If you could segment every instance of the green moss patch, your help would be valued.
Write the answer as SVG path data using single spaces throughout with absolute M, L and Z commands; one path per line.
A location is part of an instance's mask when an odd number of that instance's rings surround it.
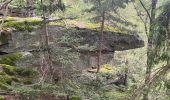
M 32 84 L 32 83 L 34 79 L 38 74 L 38 72 L 36 70 L 28 68 L 17 68 L 16 71 L 18 78 L 19 76 L 20 82 L 21 82 L 25 84 Z
M 15 61 L 20 60 L 22 58 L 22 54 L 20 53 L 11 53 L 13 54 L 8 54 L 0 57 L 0 64 L 2 64 L 13 65 L 11 66 L 15 65 Z
M 105 73 L 116 74 L 117 71 L 115 67 L 114 67 L 109 64 L 106 64 L 102 65 L 102 66 L 100 70 L 101 73 Z
M 50 25 L 54 25 L 65 26 L 63 27 L 67 26 L 72 27 L 76 27 L 85 28 L 93 30 L 100 30 L 100 25 L 101 27 L 100 23 L 95 23 L 87 22 L 83 22 L 75 20 L 69 20 L 65 21 L 62 21 L 50 22 Z M 120 29 L 119 28 L 107 25 L 105 25 L 104 31 L 107 31 L 121 33 L 127 33 L 127 32 Z
M 33 69 L 23 68 L 12 66 L 4 64 L 0 64 L 0 89 L 7 89 L 10 84 L 11 86 L 11 84 L 13 81 L 18 83 L 27 84 L 32 84 L 34 79 L 38 74 L 38 72 L 37 71 Z
M 4 90 L 8 89 L 8 84 L 9 86 L 12 82 L 13 81 L 17 81 L 17 78 L 15 76 L 16 72 L 15 74 L 16 67 L 4 64 L 0 64 L 0 89 L 4 89 Z
M 7 75 L 2 75 L 4 76 L 0 76 L 0 78 L 1 82 L 0 80 L 1 83 L 10 85 L 12 81 L 16 81 L 17 80 L 16 77 Z
M 0 64 L 1 70 L 3 71 L 0 71 L 0 74 L 3 75 L 3 74 L 6 75 L 6 74 L 11 75 L 15 75 L 15 73 L 16 67 L 4 64 Z
M 5 21 L 3 22 L 14 21 L 15 19 L 15 17 L 8 17 L 4 18 L 0 17 L 0 22 Z
M 16 31 L 23 31 L 28 30 L 26 31 L 31 31 L 36 28 L 39 28 L 41 25 L 42 19 L 40 18 L 25 18 L 11 17 L 7 17 L 6 19 L 5 17 L 5 22 L 3 26 L 4 29 L 11 28 L 15 28 Z M 50 22 L 49 25 L 57 25 L 62 26 L 77 27 L 90 29 L 94 30 L 98 29 L 99 31 L 100 27 L 100 23 L 83 22 L 82 21 L 74 20 L 73 20 L 62 20 L 64 21 L 60 21 Z M 104 31 L 108 31 L 121 33 L 125 33 L 127 32 L 123 31 L 120 29 L 116 27 L 105 25 Z M 2 20 L 1 18 L 0 20 Z
M 22 54 L 20 53 L 13 53 L 11 54 L 5 55 L 0 58 L 0 89 L 6 89 L 4 90 L 8 89 L 8 86 L 11 85 L 11 84 L 13 81 L 18 83 L 27 84 L 31 84 L 36 76 L 38 75 L 38 72 L 36 70 L 32 69 L 17 67 L 15 65 L 15 61 L 20 60 L 22 58 Z
M 4 19 L 6 20 L 4 22 L 6 23 L 4 23 L 2 28 L 5 29 L 9 28 L 13 28 L 17 31 L 31 31 L 36 28 L 39 28 L 41 25 L 40 21 L 41 23 L 42 19 L 40 18 L 24 18 L 12 17 L 8 17 Z

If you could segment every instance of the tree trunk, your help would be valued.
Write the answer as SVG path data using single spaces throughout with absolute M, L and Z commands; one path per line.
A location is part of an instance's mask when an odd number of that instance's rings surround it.
M 53 75 L 53 67 L 52 62 L 51 51 L 49 45 L 49 37 L 48 28 L 45 11 L 43 5 L 43 0 L 41 0 L 41 5 L 43 12 L 42 10 L 43 23 L 44 27 L 43 25 L 44 31 L 45 40 L 43 41 L 45 41 L 44 46 L 46 50 L 44 51 L 44 55 L 46 59 L 46 61 L 48 65 L 44 67 L 49 67 L 48 70 L 50 75 L 50 79 L 49 80 L 53 82 L 53 78 L 54 80 Z
M 35 0 L 27 0 L 26 3 L 27 7 L 26 8 L 27 12 L 26 13 L 26 17 L 34 17 L 35 15 Z
M 168 18 L 167 18 L 167 25 L 166 26 L 168 26 L 166 27 L 166 46 L 167 46 L 166 52 L 170 51 L 170 16 L 168 16 Z M 170 55 L 168 56 L 168 58 L 167 58 L 167 65 L 169 65 L 170 64 Z M 169 14 L 170 15 L 170 14 Z
M 150 18 L 150 24 L 149 31 L 148 40 L 147 55 L 147 65 L 146 72 L 145 83 L 146 85 L 149 81 L 151 76 L 151 72 L 153 65 L 153 61 L 154 57 L 153 59 L 154 45 L 153 40 L 154 28 L 155 14 L 157 2 L 157 0 L 152 0 L 152 6 Z M 143 100 L 148 100 L 149 90 L 150 92 L 150 86 L 148 85 L 145 90 L 143 94 Z M 151 34 L 153 35 L 150 35 Z
M 101 72 L 100 71 L 101 62 L 102 56 L 101 58 L 102 54 L 103 42 L 103 35 L 104 27 L 105 17 L 105 13 L 103 10 L 102 15 L 102 20 L 100 33 L 99 40 L 99 47 L 98 51 L 99 49 L 98 56 L 98 64 L 96 65 L 98 65 L 97 69 L 97 73 Z

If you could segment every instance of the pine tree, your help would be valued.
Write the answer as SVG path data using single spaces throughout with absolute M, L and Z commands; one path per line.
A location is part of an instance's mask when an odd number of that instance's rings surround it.
M 148 36 L 148 40 L 147 55 L 147 65 L 146 72 L 145 83 L 146 85 L 149 81 L 151 76 L 152 70 L 152 68 L 154 64 L 153 60 L 154 58 L 153 54 L 154 48 L 153 36 L 154 30 L 155 18 L 156 12 L 156 8 L 158 0 L 152 0 L 151 3 L 151 8 L 150 13 L 147 9 L 146 11 L 148 14 L 150 23 L 148 24 L 150 24 L 149 27 L 149 34 L 147 34 Z M 148 100 L 148 95 L 150 90 L 150 86 L 148 85 L 146 88 L 144 93 L 143 94 L 143 100 Z M 141 4 L 143 4 L 142 1 L 141 2 L 140 0 Z M 144 9 L 146 9 L 145 6 L 144 7 L 143 5 Z
M 141 19 L 145 26 L 145 32 L 148 38 L 147 57 L 147 67 L 146 71 L 145 84 L 138 89 L 137 91 L 141 91 L 144 90 L 143 95 L 143 100 L 147 100 L 149 99 L 150 85 L 159 79 L 159 77 L 166 75 L 166 74 L 169 70 L 169 57 L 170 59 L 169 50 L 169 40 L 170 36 L 169 32 L 170 20 L 170 3 L 169 1 L 165 3 L 165 4 L 158 8 L 157 6 L 158 0 L 152 0 L 151 3 L 151 9 L 148 10 L 145 3 L 141 0 L 138 0 L 145 11 L 146 15 L 149 19 L 149 23 L 146 17 L 146 20 L 144 20 L 139 14 L 140 19 Z M 162 61 L 166 61 L 167 63 L 168 64 L 162 67 L 152 76 L 151 77 L 152 72 L 152 68 L 156 65 L 160 63 Z M 140 95 L 135 95 L 131 97 L 134 99 L 132 100 L 134 100 Z M 160 14 L 158 14 L 158 17 L 154 16 L 158 13 L 157 11 L 161 9 Z M 138 92 L 135 94 L 139 94 Z M 135 9 L 137 9 L 136 6 Z M 137 13 L 139 13 L 138 10 Z
M 47 78 L 42 81 L 43 82 L 44 80 L 48 80 L 52 82 L 54 81 L 53 72 L 54 74 L 54 69 L 52 59 L 52 54 L 49 43 L 49 39 L 50 35 L 48 31 L 48 26 L 47 19 L 48 21 L 49 12 L 51 15 L 52 11 L 61 10 L 63 11 L 65 9 L 63 8 L 64 6 L 61 0 L 58 1 L 54 0 L 47 1 L 51 4 L 48 5 L 45 5 L 44 0 L 41 0 L 42 17 L 43 19 L 43 28 L 42 28 L 44 33 L 45 39 L 46 40 L 41 39 L 43 40 L 42 43 L 44 43 L 43 46 L 45 49 L 44 53 L 43 51 L 43 55 L 42 59 L 45 58 L 45 62 L 46 62 L 45 66 L 42 67 L 46 67 L 47 70 L 42 73 L 42 75 L 45 73 L 49 73 L 50 75 L 51 76 L 45 75 L 47 76 L 43 76 L 43 78 Z M 54 7 L 57 9 L 51 8 L 53 9 L 50 9 L 52 5 Z M 47 15 L 48 12 L 48 17 Z
M 127 22 L 118 17 L 115 16 L 110 13 L 113 12 L 117 13 L 117 9 L 120 8 L 124 8 L 126 7 L 126 3 L 130 2 L 132 1 L 126 0 L 87 0 L 84 2 L 89 2 L 93 4 L 93 7 L 90 9 L 86 11 L 93 12 L 97 15 L 91 19 L 93 19 L 93 20 L 101 22 L 100 31 L 99 40 L 98 53 L 97 66 L 98 64 L 97 69 L 97 74 L 100 70 L 102 56 L 103 42 L 104 41 L 103 38 L 103 34 L 105 26 L 105 22 L 110 19 L 111 20 L 115 21 L 119 23 L 127 23 Z

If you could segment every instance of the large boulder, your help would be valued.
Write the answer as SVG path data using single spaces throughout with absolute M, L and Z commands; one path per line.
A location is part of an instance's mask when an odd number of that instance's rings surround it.
M 98 50 L 100 32 L 98 31 L 98 25 L 94 25 L 97 26 L 92 28 L 91 29 L 92 25 L 89 27 L 85 27 L 84 23 L 83 25 L 76 25 L 76 24 L 68 26 L 62 25 L 64 24 L 60 22 L 58 23 L 50 23 L 50 25 L 48 25 L 48 31 L 50 35 L 50 45 L 62 47 L 67 47 L 72 49 L 72 52 L 77 52 L 81 54 L 80 57 L 79 62 L 78 60 L 76 64 L 75 62 L 75 66 L 79 66 L 88 67 L 97 66 L 96 61 L 97 63 L 97 57 L 99 49 Z M 34 24 L 38 21 L 30 22 L 29 20 L 29 30 L 23 31 L 28 28 L 26 25 L 26 29 L 23 25 L 22 22 L 28 24 L 28 20 L 24 21 L 23 20 L 18 23 L 19 24 L 23 26 L 21 26 L 14 24 L 18 27 L 16 28 L 23 29 L 12 32 L 10 40 L 8 41 L 8 45 L 2 46 L 0 47 L 0 51 L 9 53 L 12 52 L 18 52 L 18 51 L 22 52 L 28 51 L 26 52 L 38 51 L 40 46 L 41 46 L 44 41 L 41 41 L 41 38 L 45 39 L 44 35 L 44 31 L 43 29 L 38 27 L 34 29 L 30 26 L 39 26 L 36 24 L 36 25 Z M 120 31 L 109 30 L 105 30 L 107 31 L 104 31 L 104 38 L 102 52 L 102 64 L 107 64 L 105 63 L 113 64 L 114 52 L 117 51 L 127 50 L 132 49 L 139 48 L 144 46 L 144 41 L 136 34 L 132 34 L 124 33 Z M 61 42 L 62 37 L 67 38 L 74 40 L 77 40 L 76 43 L 72 43 L 68 41 L 66 42 Z M 13 26 L 9 26 L 15 28 L 17 27 Z M 43 20 L 37 20 L 41 22 Z M 60 39 L 60 42 L 56 42 L 59 41 Z

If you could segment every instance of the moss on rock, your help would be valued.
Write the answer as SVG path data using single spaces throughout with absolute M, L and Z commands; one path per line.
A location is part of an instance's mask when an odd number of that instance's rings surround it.
M 20 53 L 10 53 L 12 54 L 8 54 L 0 57 L 0 64 L 5 64 L 14 66 L 15 65 L 15 61 L 20 60 L 22 58 L 22 54 Z
M 65 21 L 60 21 L 54 22 L 50 22 L 50 25 L 55 25 L 64 26 L 68 25 L 70 27 L 79 27 L 82 28 L 80 27 L 89 29 L 94 30 L 98 30 L 100 28 L 100 24 L 98 23 L 84 22 L 83 22 L 76 20 L 69 20 Z M 105 25 L 105 27 L 104 31 L 108 31 L 120 33 L 127 33 L 127 32 L 120 29 L 119 28 L 107 25 Z
M 3 88 L 7 83 L 8 85 L 13 81 L 18 82 L 26 84 L 31 84 L 33 82 L 34 78 L 35 77 L 39 74 L 38 73 L 36 70 L 27 68 L 16 67 L 15 64 L 16 61 L 21 59 L 22 58 L 22 54 L 20 53 L 11 53 L 13 54 L 8 54 L 1 57 L 0 60 L 0 84 L 1 82 L 0 89 L 2 85 Z
M 30 32 L 31 31 L 36 28 L 40 27 L 41 23 L 39 23 L 43 20 L 40 18 L 24 18 L 12 17 L 9 17 L 5 18 L 5 23 L 3 25 L 3 29 L 12 28 L 13 28 L 17 31 L 26 31 L 26 30 Z
M 10 76 L 6 74 L 7 75 L 1 75 L 0 78 L 1 82 L 0 80 L 1 83 L 10 85 L 12 82 L 13 81 L 17 80 L 14 76 Z
M 13 28 L 17 31 L 23 31 L 27 30 L 28 31 L 32 31 L 33 29 L 41 27 L 42 21 L 42 19 L 40 18 L 27 18 L 11 17 L 7 17 L 6 19 L 5 17 L 5 22 L 3 26 L 4 29 Z M 100 28 L 100 24 L 98 23 L 85 22 L 76 20 L 67 20 L 63 21 L 57 21 L 51 22 L 48 24 L 53 25 L 63 26 L 76 27 L 85 28 L 95 30 Z M 120 29 L 119 28 L 107 25 L 105 25 L 105 29 L 103 30 L 108 31 L 109 31 L 121 33 L 128 33 L 124 31 L 123 31 Z M 2 20 L 1 18 L 0 21 Z
M 5 74 L 6 76 L 6 74 L 11 75 L 15 75 L 15 73 L 16 67 L 9 65 L 4 64 L 0 64 L 1 69 L 0 73 L 1 71 L 1 75 Z
M 17 83 L 17 78 L 15 76 L 16 73 L 15 72 L 16 68 L 13 66 L 8 65 L 4 64 L 0 64 L 0 89 L 6 90 L 7 88 L 8 90 L 8 85 L 9 85 L 13 82 L 11 81 L 16 81 Z
M 16 61 L 21 59 L 22 58 L 22 54 L 20 53 L 11 53 L 13 54 L 8 54 L 0 57 L 0 89 L 4 89 L 4 90 L 8 89 L 8 86 L 12 84 L 10 83 L 14 82 L 12 81 L 25 84 L 31 84 L 36 76 L 38 75 L 38 72 L 36 70 L 32 69 L 17 67 L 16 68 L 15 63 Z
M 101 73 L 106 73 L 115 74 L 117 72 L 116 68 L 112 66 L 109 64 L 106 64 L 102 65 L 102 66 L 100 70 Z
M 25 68 L 21 68 L 17 67 L 4 64 L 0 64 L 0 89 L 8 89 L 8 86 L 12 84 L 10 83 L 14 82 L 12 81 L 24 84 L 31 84 L 36 76 L 38 75 L 38 72 L 36 70 Z
M 17 76 L 21 77 L 20 78 L 20 82 L 24 83 L 25 84 L 32 84 L 35 77 L 37 77 L 38 73 L 36 70 L 27 68 L 17 68 L 16 71 Z

